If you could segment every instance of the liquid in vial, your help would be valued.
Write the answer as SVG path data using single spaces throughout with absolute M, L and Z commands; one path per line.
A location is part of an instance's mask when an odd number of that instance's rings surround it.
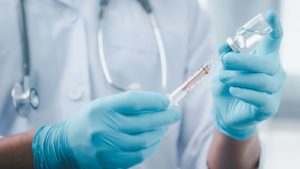
M 234 37 L 227 38 L 227 42 L 230 47 L 233 51 L 234 52 L 247 53 L 251 52 L 262 39 L 274 30 L 272 28 L 267 22 L 262 14 L 258 14 L 257 16 L 252 19 L 240 28 L 237 31 Z

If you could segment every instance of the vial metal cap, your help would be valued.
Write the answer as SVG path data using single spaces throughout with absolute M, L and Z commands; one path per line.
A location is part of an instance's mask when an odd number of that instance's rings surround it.
M 226 39 L 226 41 L 229 46 L 232 50 L 234 52 L 239 52 L 239 47 L 238 46 L 232 38 L 233 37 L 230 37 Z

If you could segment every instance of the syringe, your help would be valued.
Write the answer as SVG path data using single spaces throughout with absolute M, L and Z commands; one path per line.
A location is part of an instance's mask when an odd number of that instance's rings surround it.
M 266 21 L 262 14 L 258 14 L 258 15 L 245 24 L 236 32 L 235 36 L 231 37 L 227 39 L 227 44 L 222 47 L 224 50 L 222 51 L 226 53 L 229 52 L 233 52 L 248 53 L 255 49 L 255 48 L 263 38 L 272 32 L 272 28 Z M 168 96 L 171 103 L 169 104 L 172 106 L 177 106 L 179 102 L 183 99 L 188 92 L 192 90 L 201 79 L 211 73 L 213 69 L 212 66 L 217 61 L 213 61 L 209 64 L 206 64 L 202 67 L 189 78 L 182 85 L 177 88 L 170 94 Z
M 211 70 L 211 64 L 206 64 L 197 71 L 190 77 L 180 86 L 173 91 L 169 96 L 170 104 L 172 106 L 177 106 L 179 102 L 188 92 L 192 90 L 201 79 L 209 74 Z

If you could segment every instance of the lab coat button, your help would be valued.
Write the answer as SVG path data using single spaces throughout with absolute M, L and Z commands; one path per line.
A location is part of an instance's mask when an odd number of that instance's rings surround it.
M 68 91 L 68 95 L 69 99 L 70 99 L 74 101 L 78 101 L 82 99 L 84 94 L 83 90 L 79 89 L 72 89 Z
M 57 1 L 62 3 L 73 7 L 77 5 L 78 5 L 80 0 L 57 0 Z
M 79 2 L 79 0 L 66 0 L 71 4 L 77 5 Z
M 78 18 L 78 13 L 72 9 L 66 9 L 64 13 L 64 15 L 67 20 L 71 22 L 75 22 Z

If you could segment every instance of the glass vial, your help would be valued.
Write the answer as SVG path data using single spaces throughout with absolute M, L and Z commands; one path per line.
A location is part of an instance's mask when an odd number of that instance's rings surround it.
M 258 15 L 245 24 L 240 28 L 237 31 L 234 37 L 229 37 L 227 40 L 228 45 L 230 46 L 233 51 L 233 52 L 248 53 L 254 50 L 254 49 L 259 42 L 266 36 L 273 31 L 272 27 L 267 23 L 263 15 L 264 14 L 258 14 Z

